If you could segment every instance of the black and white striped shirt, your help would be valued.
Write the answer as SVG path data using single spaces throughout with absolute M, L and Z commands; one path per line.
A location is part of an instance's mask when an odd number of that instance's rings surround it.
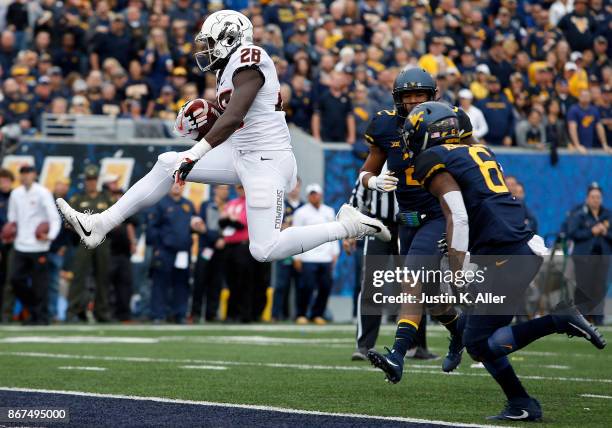
M 379 219 L 385 223 L 396 223 L 395 217 L 399 210 L 394 191 L 386 193 L 366 188 L 358 178 L 353 189 L 348 203 L 362 212 Z M 383 169 L 386 170 L 386 163 Z

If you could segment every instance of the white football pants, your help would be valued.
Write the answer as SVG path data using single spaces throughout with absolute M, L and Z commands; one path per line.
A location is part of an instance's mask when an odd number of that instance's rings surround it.
M 297 177 L 297 168 L 295 158 L 291 150 L 277 151 L 242 151 L 233 149 L 230 140 L 212 149 L 197 162 L 188 176 L 188 181 L 213 184 L 242 184 L 246 193 L 248 227 L 251 253 L 255 259 L 261 262 L 282 259 L 309 250 L 327 242 L 345 238 L 347 234 L 344 227 L 338 222 L 288 228 L 281 232 L 281 228 L 284 211 L 284 194 L 295 186 Z M 178 156 L 178 152 L 167 152 L 160 155 L 157 162 L 149 173 L 136 183 L 111 207 L 101 214 L 102 224 L 109 231 L 137 212 L 153 205 L 168 193 L 173 183 L 172 176 Z

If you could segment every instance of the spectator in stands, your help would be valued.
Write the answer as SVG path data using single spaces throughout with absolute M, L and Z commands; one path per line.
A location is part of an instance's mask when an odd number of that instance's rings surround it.
M 160 28 L 152 28 L 143 57 L 144 70 L 148 75 L 155 94 L 158 94 L 166 79 L 170 74 L 174 68 L 174 64 L 170 52 L 167 40 L 166 33 Z
M 35 95 L 33 108 L 35 112 L 34 115 L 34 127 L 41 130 L 42 114 L 50 111 L 50 108 L 52 99 L 50 81 L 49 76 L 44 75 L 40 77 L 39 76 L 37 84 L 33 91 Z
M 8 221 L 17 224 L 12 262 L 11 283 L 16 297 L 23 303 L 30 313 L 30 318 L 26 323 L 35 324 L 48 324 L 48 299 L 47 295 L 48 279 L 48 254 L 52 240 L 58 235 L 61 224 L 60 217 L 50 192 L 44 187 L 36 182 L 36 169 L 31 165 L 25 165 L 20 168 L 20 179 L 21 185 L 14 190 L 9 198 Z M 40 229 L 45 223 L 46 229 Z
M 603 206 L 603 191 L 597 183 L 592 183 L 587 190 L 587 197 L 584 205 L 570 216 L 568 223 L 568 237 L 574 242 L 573 257 L 575 267 L 577 287 L 575 291 L 574 300 L 582 313 L 592 319 L 595 324 L 599 325 L 603 323 L 604 303 L 607 290 L 607 281 L 612 251 L 612 212 Z
M 555 147 L 562 148 L 567 147 L 569 143 L 569 139 L 567 131 L 567 125 L 561 114 L 561 105 L 558 99 L 552 99 L 548 104 L 545 118 L 546 130 L 545 128 L 547 144 L 551 147 Z
M 570 13 L 573 9 L 573 0 L 556 0 L 551 6 L 549 10 L 549 22 L 552 27 L 556 27 L 561 19 L 566 15 Z
M 365 159 L 368 155 L 369 149 L 364 137 L 366 130 L 374 116 L 376 115 L 378 107 L 369 96 L 368 89 L 365 85 L 357 84 L 351 95 L 353 108 L 353 114 L 355 119 L 356 137 L 355 145 L 353 143 L 353 154 L 361 159 Z
M 103 30 L 105 27 L 100 28 L 93 37 L 92 42 L 92 52 L 90 56 L 90 62 L 93 69 L 99 69 L 107 58 L 115 58 L 124 69 L 128 68 L 130 59 L 134 56 L 132 40 L 125 27 L 125 18 L 119 14 L 115 14 L 111 19 L 110 30 Z
M 291 81 L 292 92 L 290 101 L 287 104 L 287 100 L 283 99 L 284 106 L 288 106 L 287 117 L 288 122 L 294 123 L 297 126 L 306 131 L 310 131 L 311 122 L 313 111 L 311 88 L 310 90 L 311 84 L 304 76 L 299 75 L 295 75 Z
M 76 43 L 76 39 L 74 33 L 68 32 L 62 35 L 61 47 L 54 52 L 53 59 L 53 63 L 57 66 L 61 68 L 64 77 L 68 76 L 71 72 L 81 73 L 84 71 L 84 67 L 82 54 L 78 50 Z
M 459 105 L 466 113 L 470 119 L 472 125 L 474 137 L 479 140 L 488 133 L 488 125 L 482 112 L 479 108 L 475 107 L 472 103 L 474 97 L 472 93 L 469 89 L 463 89 L 458 92 L 459 98 Z
M 152 274 L 151 317 L 154 323 L 164 322 L 168 319 L 180 324 L 185 323 L 189 296 L 189 280 L 190 252 L 192 244 L 192 231 L 200 232 L 204 230 L 204 224 L 201 218 L 197 217 L 195 209 L 192 202 L 182 196 L 182 186 L 174 184 L 169 193 L 157 204 L 149 215 L 147 231 L 147 241 L 153 247 L 154 257 L 152 264 Z
M 577 103 L 570 108 L 567 115 L 568 130 L 572 147 L 582 153 L 586 153 L 588 149 L 596 147 L 596 134 L 603 149 L 607 152 L 612 152 L 611 148 L 608 146 L 604 127 L 601 121 L 600 111 L 591 103 L 591 94 L 589 90 L 582 90 Z
M 433 37 L 428 48 L 428 53 L 422 56 L 419 60 L 418 65 L 436 77 L 439 73 L 446 72 L 448 68 L 457 68 L 453 61 L 444 54 L 445 50 L 444 39 L 443 37 Z
M 0 65 L 4 73 L 11 69 L 17 55 L 18 50 L 15 45 L 15 36 L 14 31 L 6 30 L 1 33 L 0 38 Z
M 526 120 L 522 120 L 517 123 L 515 131 L 515 135 L 517 146 L 525 148 L 533 148 L 539 150 L 545 150 L 547 140 L 546 133 L 546 129 L 541 112 L 536 108 L 532 108 Z
M 272 315 L 272 319 L 276 321 L 280 320 L 289 319 L 289 297 L 292 282 L 296 290 L 299 283 L 299 273 L 295 268 L 293 264 L 293 257 L 289 257 L 276 262 L 276 280 L 273 297 Z M 304 204 L 300 196 L 301 188 L 301 179 L 298 177 L 297 183 L 294 189 L 287 193 L 285 200 L 283 222 L 281 229 L 292 226 L 294 212 Z
M 153 103 L 152 112 L 149 116 L 166 120 L 174 121 L 177 113 L 180 106 L 175 102 L 175 91 L 173 87 L 169 85 L 166 85 L 161 88 L 160 97 Z
M 341 73 L 337 72 L 332 72 L 329 81 L 329 90 L 320 96 L 315 107 L 315 111 L 312 118 L 312 132 L 314 137 L 325 142 L 345 142 L 352 145 L 355 141 L 355 120 L 351 101 L 345 88 L 345 83 Z
M 106 115 L 114 117 L 118 117 L 121 113 L 121 105 L 118 99 L 117 99 L 115 86 L 110 83 L 106 83 L 102 86 L 101 99 L 94 101 L 91 105 L 91 113 L 97 115 Z
M 136 101 L 140 103 L 141 111 L 146 112 L 149 108 L 149 104 L 152 103 L 153 95 L 151 86 L 148 80 L 144 77 L 141 63 L 137 60 L 131 60 L 129 66 L 129 75 L 127 83 L 125 87 L 125 95 L 127 99 Z
M 200 207 L 199 214 L 203 220 L 206 228 L 204 232 L 199 235 L 198 255 L 195 270 L 191 312 L 192 323 L 199 323 L 202 316 L 202 307 L 205 299 L 204 319 L 208 322 L 217 320 L 219 305 L 220 293 L 225 281 L 224 269 L 225 253 L 225 241 L 220 232 L 219 219 L 225 208 L 229 194 L 229 185 L 215 185 L 213 192 L 214 196 L 211 200 L 203 202 Z
M 487 64 L 492 75 L 498 78 L 502 87 L 507 87 L 510 82 L 510 75 L 514 72 L 512 65 L 506 57 L 506 53 L 503 47 L 503 45 L 508 35 L 499 35 L 498 33 L 489 51 L 490 58 Z M 503 11 L 504 7 L 500 11 L 500 17 L 507 16 L 508 11 Z M 518 34 L 512 37 L 519 37 Z M 520 40 L 520 38 L 516 38 L 515 40 Z M 512 32 L 515 30 L 507 30 Z
M 301 278 L 297 293 L 297 324 L 308 324 L 309 317 L 316 325 L 326 325 L 325 312 L 333 283 L 332 273 L 340 251 L 338 241 L 327 243 L 301 254 L 294 256 L 294 265 L 296 270 L 301 273 Z M 296 210 L 293 219 L 293 226 L 303 226 L 333 221 L 335 214 L 333 209 L 323 203 L 323 194 L 321 186 L 317 184 L 311 184 L 306 187 L 306 192 L 309 202 Z M 311 297 L 316 290 L 316 297 L 311 305 Z
M 476 106 L 481 109 L 488 124 L 490 124 L 488 133 L 483 138 L 487 144 L 508 146 L 512 146 L 512 138 L 514 131 L 514 119 L 512 106 L 502 92 L 500 82 L 497 76 L 492 75 L 487 78 L 487 87 L 489 94 L 487 97 L 477 103 Z
M 4 227 L 8 220 L 8 210 L 9 200 L 14 180 L 12 172 L 6 169 L 0 169 L 0 230 L 4 231 Z M 0 323 L 2 319 L 4 287 L 7 278 L 8 260 L 10 250 L 12 246 L 10 242 L 5 242 L 1 239 L 0 244 Z
M 574 0 L 574 10 L 561 18 L 558 24 L 558 28 L 562 31 L 565 38 L 571 46 L 572 51 L 583 51 L 592 47 L 594 37 L 597 31 L 597 23 L 589 11 L 588 0 Z

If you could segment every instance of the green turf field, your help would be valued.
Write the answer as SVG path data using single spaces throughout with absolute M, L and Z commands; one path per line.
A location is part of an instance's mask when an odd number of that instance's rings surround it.
M 25 328 L 14 326 L 0 326 L 0 387 L 17 387 L 176 398 L 192 400 L 264 405 L 321 411 L 407 417 L 456 422 L 485 423 L 484 416 L 496 413 L 503 405 L 503 396 L 483 368 L 471 367 L 473 362 L 466 356 L 457 374 L 449 375 L 440 372 L 441 360 L 424 362 L 409 360 L 403 381 L 396 385 L 387 384 L 382 373 L 371 368 L 367 362 L 350 362 L 353 345 L 353 327 L 346 325 L 296 327 L 292 325 L 271 325 L 236 326 L 222 325 L 185 327 L 175 326 L 63 326 L 44 328 Z M 544 411 L 544 423 L 551 426 L 577 427 L 608 427 L 612 418 L 612 346 L 601 352 L 584 340 L 557 335 L 538 342 L 515 354 L 511 358 L 528 391 L 539 399 Z M 431 351 L 444 354 L 447 341 L 446 334 L 439 328 L 431 327 L 428 335 Z M 392 327 L 386 326 L 379 341 L 380 347 L 391 344 Z M 603 328 L 604 335 L 612 337 L 612 329 Z

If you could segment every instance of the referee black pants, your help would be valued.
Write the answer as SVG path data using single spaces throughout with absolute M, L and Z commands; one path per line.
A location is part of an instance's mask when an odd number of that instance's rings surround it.
M 26 253 L 14 250 L 13 265 L 11 278 L 11 282 L 15 295 L 30 312 L 30 318 L 29 322 L 40 324 L 48 324 L 48 280 L 48 263 L 47 252 Z
M 357 349 L 365 354 L 370 349 L 374 348 L 378 336 L 381 323 L 382 315 L 362 314 L 362 299 L 366 289 L 365 278 L 372 278 L 372 271 L 376 269 L 380 269 L 380 258 L 376 264 L 367 256 L 396 256 L 399 254 L 398 235 L 398 229 L 397 225 L 388 225 L 391 235 L 391 240 L 387 243 L 373 237 L 367 237 L 365 242 L 364 251 L 364 259 L 361 278 L 361 292 L 359 293 L 357 311 L 357 330 L 356 334 L 357 344 Z

